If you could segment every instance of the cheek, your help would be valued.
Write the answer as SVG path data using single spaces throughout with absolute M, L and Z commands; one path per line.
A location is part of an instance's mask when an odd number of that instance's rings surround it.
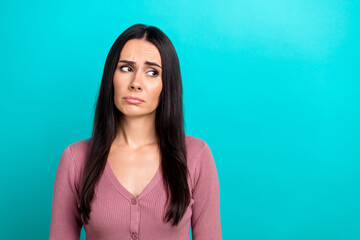
M 113 78 L 113 82 L 114 88 L 118 88 L 119 87 L 120 79 L 121 81 L 120 76 L 117 72 L 118 71 L 116 71 Z
M 115 96 L 119 95 L 121 91 L 120 86 L 117 82 L 118 81 L 114 81 L 113 83 L 114 87 L 114 94 Z
M 122 77 L 120 79 L 120 76 L 116 74 L 115 74 L 113 78 L 114 94 L 117 95 L 121 94 L 127 86 L 124 84 L 126 81 L 127 80 Z
M 160 100 L 159 98 L 162 90 L 162 86 L 160 85 L 158 86 L 156 86 L 153 90 L 152 92 L 153 100 L 156 102 Z
M 147 88 L 147 94 L 150 101 L 151 98 L 151 104 L 152 106 L 156 106 L 158 103 L 159 99 L 162 89 L 162 84 L 160 83 L 155 83 L 157 84 L 152 83 L 150 87 L 149 85 Z
M 155 91 L 157 96 L 159 96 L 161 94 L 163 86 L 162 81 L 160 81 L 160 83 L 156 86 L 154 91 Z

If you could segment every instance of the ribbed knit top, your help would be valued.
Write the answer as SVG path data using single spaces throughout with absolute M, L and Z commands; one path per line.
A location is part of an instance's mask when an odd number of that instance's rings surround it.
M 166 193 L 160 166 L 154 176 L 138 197 L 135 197 L 118 181 L 107 160 L 104 171 L 94 190 L 94 197 L 91 203 L 90 222 L 84 225 L 87 240 L 189 240 L 191 227 L 193 240 L 222 240 L 220 216 L 220 196 L 218 176 L 212 152 L 204 140 L 189 135 L 185 135 L 187 158 L 187 163 L 190 174 L 188 181 L 191 197 L 190 203 L 183 217 L 177 226 L 172 226 L 170 222 L 163 222 L 166 211 Z M 86 139 L 68 145 L 60 157 L 55 177 L 52 204 L 51 220 L 49 238 L 51 240 L 78 240 L 83 225 L 79 211 L 79 186 L 83 171 L 90 139 Z

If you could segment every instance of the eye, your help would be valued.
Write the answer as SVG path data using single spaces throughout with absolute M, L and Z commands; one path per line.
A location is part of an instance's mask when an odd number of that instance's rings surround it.
M 157 76 L 158 74 L 158 72 L 154 70 L 150 71 L 149 70 L 150 74 L 152 72 L 154 73 L 149 75 L 153 76 Z
M 131 69 L 131 67 L 127 66 L 121 66 L 120 68 L 122 72 L 124 68 L 128 68 Z M 125 72 L 128 72 L 126 69 Z

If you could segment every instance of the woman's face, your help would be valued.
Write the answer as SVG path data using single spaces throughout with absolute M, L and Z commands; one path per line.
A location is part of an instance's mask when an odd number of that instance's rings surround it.
M 117 64 L 113 79 L 114 89 L 114 99 L 116 107 L 125 115 L 129 117 L 154 114 L 158 105 L 160 96 L 162 89 L 162 66 L 160 53 L 155 45 L 143 39 L 132 39 L 127 41 L 120 54 L 119 62 Z M 133 103 L 126 100 L 124 98 L 130 96 L 143 99 L 142 103 Z

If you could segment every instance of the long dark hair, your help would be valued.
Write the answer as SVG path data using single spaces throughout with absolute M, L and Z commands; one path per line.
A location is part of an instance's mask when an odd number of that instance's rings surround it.
M 91 207 L 91 203 L 94 193 L 94 189 L 104 170 L 111 145 L 116 136 L 118 127 L 123 115 L 116 107 L 114 101 L 114 93 L 113 78 L 122 49 L 126 42 L 131 39 L 144 39 L 154 44 L 158 49 L 161 55 L 163 88 L 160 95 L 159 104 L 156 111 L 155 128 L 157 138 L 160 150 L 161 162 L 164 184 L 166 187 L 167 202 L 168 207 L 164 219 L 167 223 L 173 218 L 172 225 L 177 225 L 185 213 L 190 201 L 190 194 L 187 179 L 189 175 L 186 158 L 185 137 L 183 114 L 182 91 L 182 84 L 179 61 L 175 48 L 169 38 L 159 29 L 153 26 L 149 26 L 142 24 L 135 24 L 124 31 L 116 40 L 112 46 L 107 56 L 105 64 L 94 116 L 94 122 L 85 166 L 80 185 L 80 211 L 82 221 L 87 225 L 90 218 Z

